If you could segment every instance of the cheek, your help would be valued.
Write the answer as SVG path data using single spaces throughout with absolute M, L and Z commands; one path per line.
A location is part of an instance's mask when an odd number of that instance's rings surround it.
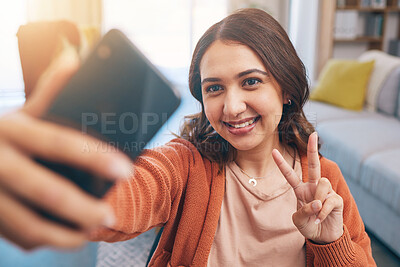
M 281 93 L 277 89 L 272 87 L 273 88 L 266 88 L 266 90 L 260 93 L 252 98 L 253 100 L 254 108 L 258 110 L 255 111 L 260 112 L 260 115 L 265 115 L 269 117 L 279 117 L 282 115 L 283 107 L 283 97 L 279 94 Z
M 210 123 L 213 127 L 215 129 L 219 124 L 220 117 L 221 115 L 219 111 L 219 106 L 214 103 L 210 103 L 210 101 L 205 101 L 204 103 L 203 101 L 204 107 L 204 111 L 206 116 Z
M 279 124 L 280 120 L 282 116 L 282 107 L 281 107 L 278 105 L 273 105 L 275 106 L 270 106 L 264 115 L 268 118 L 268 122 L 269 121 L 275 125 Z
M 280 102 L 279 99 L 273 99 L 273 101 L 270 97 L 266 98 L 260 97 L 259 98 L 255 98 L 254 103 L 253 101 L 255 111 L 259 114 L 264 117 L 264 123 L 271 125 L 269 127 L 273 126 L 274 127 L 279 124 L 282 115 L 283 107 Z

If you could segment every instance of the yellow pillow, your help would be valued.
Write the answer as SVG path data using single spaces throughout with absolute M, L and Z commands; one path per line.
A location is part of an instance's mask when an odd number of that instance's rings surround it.
M 362 62 L 355 60 L 350 60 L 330 59 L 322 70 L 319 79 L 318 85 L 312 92 L 309 99 L 324 102 L 348 109 L 355 110 L 362 110 L 366 94 L 366 90 L 371 72 L 374 65 L 374 61 Z

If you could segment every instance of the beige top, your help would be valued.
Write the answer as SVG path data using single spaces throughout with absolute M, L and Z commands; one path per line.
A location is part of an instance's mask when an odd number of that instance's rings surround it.
M 226 166 L 226 188 L 216 234 L 212 246 L 208 261 L 208 266 L 277 266 L 281 267 L 288 266 L 305 266 L 305 239 L 293 224 L 292 215 L 297 209 L 297 201 L 293 190 L 284 177 L 276 177 L 257 179 L 257 187 L 249 183 L 249 178 L 241 172 L 237 164 L 233 162 Z M 294 169 L 301 178 L 301 165 L 297 159 Z

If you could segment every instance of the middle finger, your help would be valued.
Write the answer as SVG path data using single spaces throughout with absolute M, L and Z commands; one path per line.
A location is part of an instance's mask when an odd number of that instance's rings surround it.
M 85 228 L 89 228 L 103 224 L 112 224 L 114 217 L 113 213 L 110 207 L 102 201 L 95 198 L 85 193 L 72 182 L 45 168 L 26 157 L 13 148 L 3 145 L 0 157 L 3 164 L 0 170 L 0 174 L 3 178 L 0 182 L 8 191 L 22 198 L 31 202 L 35 205 L 60 216 Z M 17 162 L 25 168 L 21 168 L 14 165 Z
M 13 242 L 26 249 L 31 249 L 38 246 L 47 245 L 55 246 L 61 248 L 71 248 L 81 246 L 86 239 L 86 234 L 80 231 L 73 230 L 53 223 L 42 218 L 23 205 L 5 191 L 0 190 L 0 215 L 1 213 L 0 224 L 1 233 L 7 238 Z

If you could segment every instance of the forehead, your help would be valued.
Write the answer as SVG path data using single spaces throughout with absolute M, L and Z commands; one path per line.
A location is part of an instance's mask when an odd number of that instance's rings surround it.
M 255 68 L 265 71 L 267 71 L 265 67 L 263 62 L 257 53 L 249 47 L 245 45 L 237 43 L 229 42 L 224 42 L 220 40 L 217 40 L 207 49 L 201 60 L 200 65 L 200 72 L 202 77 L 212 74 L 220 74 L 228 73 L 235 74 L 242 71 Z

